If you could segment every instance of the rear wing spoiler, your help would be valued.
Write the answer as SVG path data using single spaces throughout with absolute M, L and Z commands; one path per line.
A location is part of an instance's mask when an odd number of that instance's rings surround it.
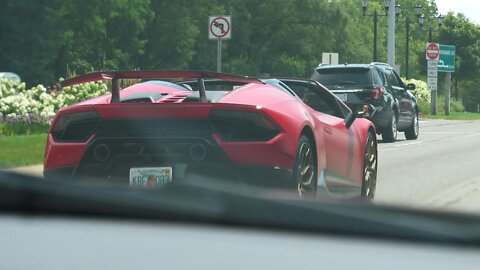
M 200 71 L 109 71 L 105 72 L 95 72 L 73 77 L 61 82 L 62 87 L 72 86 L 89 82 L 111 80 L 112 82 L 111 92 L 112 94 L 111 103 L 116 103 L 120 102 L 120 80 L 125 79 L 197 79 L 199 87 L 200 102 L 207 102 L 205 90 L 205 84 L 204 79 L 207 78 L 218 79 L 228 81 L 246 83 L 257 83 L 264 84 L 261 80 L 252 77 L 235 75 L 212 72 Z

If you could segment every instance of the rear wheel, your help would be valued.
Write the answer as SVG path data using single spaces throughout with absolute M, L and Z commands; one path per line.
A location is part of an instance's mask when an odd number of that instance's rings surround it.
M 405 131 L 405 136 L 407 140 L 415 140 L 418 138 L 419 132 L 419 121 L 418 114 L 415 110 L 414 113 L 414 117 L 413 117 L 411 126 Z
M 394 111 L 390 120 L 390 122 L 386 128 L 382 133 L 382 136 L 383 142 L 387 142 L 387 143 L 391 142 L 395 142 L 397 137 L 398 130 L 397 129 L 397 116 L 395 112 L 396 111 Z
M 373 201 L 375 196 L 377 175 L 377 143 L 375 137 L 376 136 L 369 131 L 365 144 L 364 152 L 363 169 L 363 176 L 361 196 L 368 201 Z
M 293 172 L 293 176 L 294 180 L 297 185 L 297 189 L 300 196 L 313 196 L 316 194 L 317 184 L 317 172 L 316 155 L 314 145 L 306 135 L 302 135 L 299 140 L 297 146 L 296 155 L 296 159 L 294 165 Z

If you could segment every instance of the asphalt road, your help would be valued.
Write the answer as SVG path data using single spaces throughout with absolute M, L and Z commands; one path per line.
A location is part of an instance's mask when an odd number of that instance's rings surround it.
M 433 208 L 480 212 L 480 121 L 461 121 L 429 120 L 420 122 L 420 135 L 418 139 L 413 141 L 405 140 L 403 133 L 399 133 L 399 140 L 394 143 L 379 143 L 379 166 L 376 199 L 376 203 L 403 205 L 418 207 L 433 207 Z

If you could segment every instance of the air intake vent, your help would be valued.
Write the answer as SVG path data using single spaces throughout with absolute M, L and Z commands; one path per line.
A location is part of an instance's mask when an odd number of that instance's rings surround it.
M 178 95 L 167 97 L 161 100 L 161 102 L 166 103 L 171 103 L 180 102 L 184 100 L 188 95 L 188 94 L 186 95 Z
M 152 103 L 152 100 L 149 98 L 135 98 L 133 99 L 127 99 L 120 101 L 123 103 Z

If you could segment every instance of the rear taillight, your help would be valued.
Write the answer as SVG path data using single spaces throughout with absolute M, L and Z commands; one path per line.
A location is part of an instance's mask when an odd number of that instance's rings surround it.
M 280 133 L 280 129 L 278 128 L 268 119 L 261 113 L 242 111 L 215 109 L 210 113 L 209 118 L 216 132 L 226 141 L 268 141 Z
M 382 98 L 383 95 L 385 91 L 386 90 L 382 87 L 374 87 L 372 93 L 372 98 L 375 100 L 380 100 L 378 99 Z
M 59 117 L 54 126 L 52 130 L 53 138 L 57 141 L 80 142 L 85 141 L 92 135 L 96 128 L 98 124 L 100 119 L 97 114 L 93 111 L 88 111 L 86 112 L 79 112 L 68 114 L 63 115 Z

